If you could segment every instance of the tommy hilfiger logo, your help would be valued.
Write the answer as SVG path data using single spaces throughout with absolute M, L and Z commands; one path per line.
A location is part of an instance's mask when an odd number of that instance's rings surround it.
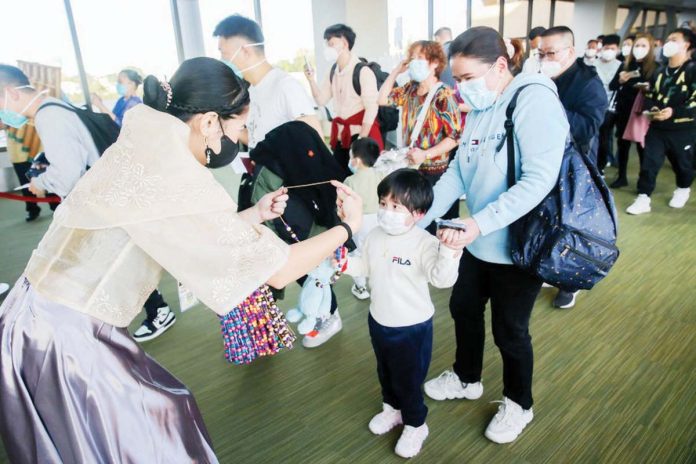
M 392 263 L 396 263 L 400 265 L 409 266 L 411 265 L 411 261 L 408 259 L 406 259 L 399 257 L 394 256 L 392 259 Z

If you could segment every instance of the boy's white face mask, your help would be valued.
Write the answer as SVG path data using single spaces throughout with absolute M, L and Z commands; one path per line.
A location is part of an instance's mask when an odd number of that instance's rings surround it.
M 379 208 L 377 215 L 378 224 L 388 235 L 401 235 L 409 231 L 415 224 L 415 222 L 410 220 L 411 214 L 407 212 L 403 212 L 384 209 L 386 208 Z

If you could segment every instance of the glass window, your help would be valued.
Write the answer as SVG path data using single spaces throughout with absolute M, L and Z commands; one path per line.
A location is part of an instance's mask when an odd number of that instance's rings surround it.
M 314 62 L 314 44 L 311 0 L 261 0 L 261 15 L 266 46 L 265 47 L 266 57 L 269 62 L 289 72 L 297 73 L 302 82 L 306 81 L 302 75 L 305 56 L 310 62 Z M 292 33 L 288 33 L 288 26 L 292 25 Z
M 532 22 L 531 26 L 532 28 L 540 26 L 547 28 L 549 27 L 551 4 L 551 0 L 534 0 L 532 6 Z
M 499 26 L 499 12 L 500 8 L 498 0 L 472 0 L 472 26 L 487 26 L 498 30 Z
M 646 28 L 650 28 L 654 27 L 656 20 L 657 16 L 656 11 L 652 10 L 647 11 L 646 24 Z
M 37 14 L 35 2 L 20 2 L 14 1 L 4 3 L 2 10 L 3 22 L 0 31 L 0 43 L 4 44 L 0 49 L 0 62 L 17 66 L 18 60 L 60 67 L 61 71 L 61 88 L 64 94 L 68 95 L 74 103 L 81 104 L 85 101 L 82 93 L 74 51 L 63 2 L 58 1 L 44 2 L 41 6 L 41 14 Z
M 219 59 L 220 55 L 218 48 L 218 39 L 213 36 L 214 29 L 220 21 L 234 14 L 238 14 L 255 20 L 254 4 L 253 0 L 236 0 L 232 2 L 229 0 L 199 0 L 199 5 L 205 50 L 207 56 Z
M 467 28 L 467 4 L 466 0 L 434 0 L 433 11 L 433 33 L 442 27 L 448 27 L 452 30 L 453 38 L 465 31 Z
M 428 5 L 427 0 L 388 0 L 388 20 L 390 47 L 390 55 L 400 57 L 404 57 L 410 44 L 416 41 L 431 39 L 428 36 Z
M 527 35 L 528 1 L 526 0 L 506 0 L 504 8 L 505 15 L 504 20 L 504 36 L 507 38 L 519 38 L 524 39 Z
M 564 25 L 572 28 L 573 24 L 574 2 L 570 1 L 556 1 L 555 7 L 554 26 Z
M 617 14 L 615 24 L 615 29 L 616 31 L 620 30 L 627 18 L 629 13 L 629 9 L 625 7 L 619 7 L 617 11 Z
M 178 66 L 178 60 L 169 0 L 152 0 L 145 2 L 138 0 L 115 0 L 95 2 L 91 0 L 71 0 L 79 40 L 90 91 L 98 94 L 110 109 L 118 98 L 115 87 L 119 71 L 125 68 L 136 69 L 143 77 L 150 74 L 160 77 L 171 76 Z M 66 18 L 64 14 L 58 19 L 62 21 Z

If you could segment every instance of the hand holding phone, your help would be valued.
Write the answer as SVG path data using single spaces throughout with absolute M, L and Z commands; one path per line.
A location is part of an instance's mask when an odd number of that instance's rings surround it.
M 457 230 L 466 231 L 466 225 L 463 223 L 458 221 L 441 219 L 436 219 L 435 221 L 438 229 L 443 229 L 447 228 Z

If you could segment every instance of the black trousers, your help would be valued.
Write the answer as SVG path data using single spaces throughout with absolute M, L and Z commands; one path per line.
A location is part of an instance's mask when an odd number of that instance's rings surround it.
M 681 188 L 689 188 L 694 181 L 694 144 L 696 140 L 695 129 L 691 128 L 676 130 L 663 130 L 651 127 L 646 136 L 645 152 L 638 181 L 638 193 L 651 195 L 655 188 L 657 176 L 664 162 L 666 156 L 669 160 L 676 177 L 676 187 Z
M 156 318 L 158 309 L 167 306 L 167 304 L 164 300 L 160 292 L 156 288 L 150 295 L 144 304 L 148 321 L 152 322 Z
M 30 181 L 26 176 L 27 171 L 30 169 L 32 163 L 28 161 L 27 162 L 13 163 L 13 167 L 21 186 L 25 184 Z M 25 208 L 27 212 L 31 212 L 40 211 L 40 207 L 37 203 L 29 202 L 25 202 Z M 33 194 L 26 188 L 21 190 L 23 196 L 36 198 Z
M 613 144 L 614 140 L 613 135 L 616 119 L 616 115 L 614 112 L 606 111 L 604 121 L 599 130 L 599 136 L 598 157 L 597 164 L 600 171 L 603 172 L 608 162 L 611 161 L 614 165 Z
M 380 325 L 369 315 L 368 324 L 373 348 L 377 362 L 377 371 L 382 391 L 383 402 L 401 411 L 403 423 L 413 427 L 420 427 L 425 421 L 428 409 L 425 404 L 422 389 L 422 385 L 426 377 L 431 360 L 433 333 L 432 319 L 416 325 L 400 327 L 388 327 Z
M 528 410 L 532 405 L 533 348 L 528 326 L 534 303 L 542 284 L 541 280 L 512 265 L 494 264 L 477 259 L 466 249 L 460 261 L 458 279 L 453 288 L 450 303 L 450 310 L 454 321 L 457 346 L 454 371 L 463 383 L 475 383 L 481 381 L 485 334 L 484 314 L 486 302 L 491 301 L 492 329 L 495 343 L 501 353 L 503 364 L 503 394 Z
M 644 154 L 644 149 L 640 144 L 623 139 L 623 134 L 627 126 L 630 115 L 630 110 L 626 113 L 617 113 L 616 116 L 615 121 L 617 144 L 617 150 L 616 157 L 618 173 L 617 176 L 620 179 L 627 179 L 627 168 L 630 150 L 632 144 L 635 143 L 639 157 L 640 165 L 642 165 Z

